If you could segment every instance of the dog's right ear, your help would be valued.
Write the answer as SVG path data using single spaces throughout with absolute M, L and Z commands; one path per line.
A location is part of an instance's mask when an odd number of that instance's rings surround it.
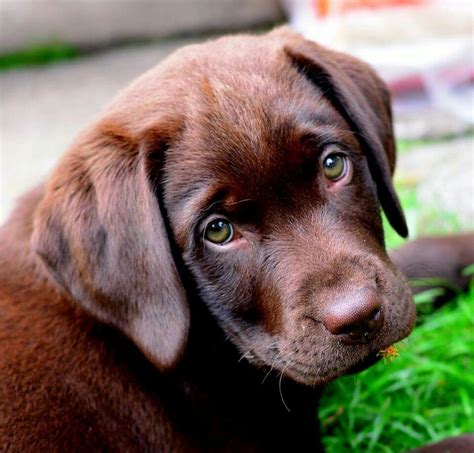
M 175 365 L 185 347 L 189 325 L 189 310 L 184 289 L 175 262 L 163 207 L 160 200 L 160 172 L 165 150 L 178 133 L 179 125 L 175 119 L 161 122 L 145 135 L 139 138 L 133 137 L 113 121 L 102 121 L 82 136 L 60 163 L 48 184 L 45 195 L 35 214 L 32 246 L 58 284 L 90 313 L 102 321 L 116 326 L 132 339 L 148 358 L 163 371 Z
M 395 144 L 393 136 L 390 101 L 388 90 L 372 69 L 362 62 L 343 54 L 325 48 L 283 28 L 280 32 L 285 40 L 284 51 L 298 72 L 319 88 L 325 96 L 346 121 L 367 155 L 370 171 L 376 184 L 379 201 L 391 225 L 400 236 L 408 237 L 408 230 L 404 214 L 391 180 L 395 164 Z

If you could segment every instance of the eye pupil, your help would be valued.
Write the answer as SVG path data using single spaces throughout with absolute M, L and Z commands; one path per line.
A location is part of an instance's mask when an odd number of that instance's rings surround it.
M 343 155 L 337 154 L 330 154 L 324 159 L 323 164 L 323 170 L 326 177 L 331 180 L 336 180 L 341 178 L 345 174 L 346 166 L 345 159 Z
M 205 238 L 211 242 L 218 244 L 223 244 L 228 242 L 232 239 L 233 233 L 233 229 L 231 224 L 227 220 L 223 219 L 217 219 L 210 222 L 207 226 L 205 232 Z

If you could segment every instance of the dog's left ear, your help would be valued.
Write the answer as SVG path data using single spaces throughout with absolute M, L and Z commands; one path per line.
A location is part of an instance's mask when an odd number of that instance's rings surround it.
M 285 52 L 298 71 L 318 87 L 346 121 L 357 138 L 367 156 L 370 170 L 376 184 L 379 201 L 390 223 L 400 236 L 408 237 L 408 230 L 402 209 L 391 180 L 395 165 L 395 146 L 393 132 L 389 92 L 384 83 L 367 64 L 347 55 L 329 50 L 315 43 L 303 39 L 295 34 L 284 47 Z
M 178 271 L 177 258 L 161 195 L 162 168 L 167 150 L 178 134 L 179 126 L 175 119 L 156 118 L 156 124 L 145 133 L 132 135 L 117 121 L 103 119 L 82 134 L 59 164 L 47 185 L 44 196 L 35 213 L 32 247 L 60 288 L 92 316 L 119 329 L 130 338 L 155 366 L 163 371 L 171 369 L 178 363 L 187 342 L 190 318 L 186 292 Z M 124 109 L 120 112 L 121 123 L 135 125 L 142 118 Z

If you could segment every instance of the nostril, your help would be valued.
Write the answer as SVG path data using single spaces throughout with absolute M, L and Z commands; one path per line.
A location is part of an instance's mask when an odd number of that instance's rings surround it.
M 343 326 L 339 329 L 334 329 L 334 332 L 330 332 L 336 335 L 348 335 L 352 334 L 358 330 L 358 327 L 355 325 L 346 325 L 348 326 Z
M 363 329 L 366 333 L 370 333 L 377 332 L 381 327 L 383 323 L 383 317 L 382 312 L 383 311 L 379 310 L 374 311 L 371 315 L 370 318 L 368 318 L 366 322 L 362 323 L 362 327 Z
M 374 320 L 378 317 L 380 316 L 381 312 L 379 308 L 376 308 L 370 313 L 369 318 L 370 320 Z

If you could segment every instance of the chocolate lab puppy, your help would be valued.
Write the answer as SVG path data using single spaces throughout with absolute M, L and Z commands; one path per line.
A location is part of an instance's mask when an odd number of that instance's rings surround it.
M 415 310 L 406 280 L 386 255 L 380 212 L 381 206 L 395 229 L 404 237 L 408 229 L 390 178 L 396 161 L 389 98 L 385 85 L 368 66 L 355 59 L 314 44 L 285 28 L 260 36 L 233 36 L 180 50 L 131 84 L 91 127 L 81 133 L 46 184 L 25 196 L 0 233 L 1 366 L 0 370 L 1 442 L 10 451 L 297 451 L 322 449 L 315 414 L 322 385 L 338 376 L 365 368 L 377 360 L 378 352 L 407 336 L 415 323 Z

